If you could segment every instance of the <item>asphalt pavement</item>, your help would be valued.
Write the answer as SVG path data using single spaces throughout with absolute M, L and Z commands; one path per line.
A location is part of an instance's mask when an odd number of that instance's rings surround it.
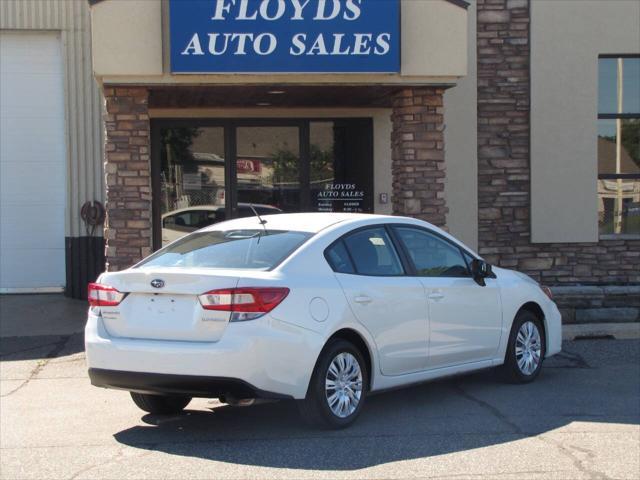
M 90 386 L 84 361 L 82 333 L 1 337 L 0 342 L 0 479 L 161 478 L 183 479 L 310 478 L 416 479 L 421 478 L 464 479 L 490 478 L 503 479 L 640 479 L 640 340 L 590 340 L 566 342 L 562 354 L 547 361 L 538 381 L 527 385 L 505 385 L 490 371 L 438 381 L 370 397 L 363 413 L 354 427 L 339 432 L 308 429 L 299 418 L 294 404 L 286 402 L 232 408 L 208 399 L 194 399 L 183 415 L 157 416 L 146 414 L 135 407 L 126 392 L 101 389 Z

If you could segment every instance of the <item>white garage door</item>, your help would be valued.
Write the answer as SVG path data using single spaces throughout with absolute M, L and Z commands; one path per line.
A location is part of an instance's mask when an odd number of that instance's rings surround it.
M 65 284 L 65 220 L 66 162 L 63 69 L 60 35 L 52 33 L 0 32 L 0 292 L 62 289 Z

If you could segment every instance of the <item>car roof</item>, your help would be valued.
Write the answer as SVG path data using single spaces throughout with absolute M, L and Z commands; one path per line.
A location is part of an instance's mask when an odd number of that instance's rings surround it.
M 167 216 L 191 211 L 210 211 L 214 212 L 225 208 L 224 206 L 212 205 L 203 205 L 201 206 L 193 206 L 181 208 L 170 211 L 163 214 L 163 218 Z M 238 205 L 240 207 L 245 207 L 250 208 L 250 204 L 258 208 L 273 210 L 276 211 L 280 211 L 280 209 L 272 205 L 264 204 L 258 204 L 256 203 L 252 204 L 239 202 Z
M 299 231 L 312 233 L 316 233 L 338 223 L 360 223 L 364 224 L 368 221 L 373 220 L 393 220 L 397 221 L 404 218 L 385 215 L 362 214 L 346 213 L 320 213 L 310 212 L 308 213 L 286 213 L 274 215 L 261 215 L 261 218 L 266 221 L 266 227 L 269 229 Z M 204 228 L 203 231 L 238 229 L 254 229 L 260 226 L 255 216 L 251 216 L 227 221 L 215 224 Z
M 242 207 L 250 208 L 251 206 L 256 207 L 274 210 L 279 211 L 281 211 L 281 209 L 275 206 L 267 204 L 251 203 L 247 203 L 239 202 L 237 206 Z
M 266 228 L 274 230 L 299 231 L 315 234 L 326 229 L 332 231 L 337 228 L 344 233 L 344 228 L 357 228 L 380 223 L 398 223 L 425 227 L 458 245 L 468 252 L 473 256 L 478 257 L 474 250 L 446 231 L 426 221 L 410 217 L 372 214 L 338 213 L 321 213 L 310 212 L 306 213 L 285 213 L 273 215 L 263 215 L 259 217 L 266 221 Z M 204 228 L 199 231 L 213 231 L 220 230 L 225 231 L 233 229 L 252 229 L 261 228 L 255 215 L 217 223 Z
M 177 209 L 167 212 L 162 215 L 164 217 L 171 215 L 187 212 L 204 210 L 205 211 L 217 211 L 225 208 L 224 206 L 206 205 L 201 206 L 193 206 L 182 208 Z

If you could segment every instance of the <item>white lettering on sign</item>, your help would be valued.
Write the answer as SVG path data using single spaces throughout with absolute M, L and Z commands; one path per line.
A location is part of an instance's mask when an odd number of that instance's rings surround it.
M 200 43 L 199 37 L 197 33 L 195 33 L 187 46 L 182 53 L 182 55 L 204 55 Z
M 355 33 L 349 44 L 345 43 L 345 34 L 337 33 L 327 36 L 320 34 L 310 39 L 306 33 L 296 33 L 292 38 L 289 53 L 295 56 L 304 55 L 368 55 L 372 53 L 376 55 L 386 55 L 390 49 L 390 33 L 382 33 L 373 38 L 372 34 Z M 263 33 L 256 35 L 252 33 L 208 33 L 208 53 L 215 56 L 223 55 L 229 52 L 235 55 L 247 55 L 247 42 L 250 48 L 258 55 L 268 55 L 274 52 L 277 46 L 277 37 L 270 33 Z M 186 55 L 204 55 L 199 35 L 195 33 L 181 54 Z
M 294 21 L 304 20 L 308 14 L 315 21 L 327 21 L 339 18 L 348 21 L 354 21 L 360 17 L 363 0 L 290 0 L 262 0 L 258 3 L 248 0 L 216 0 L 211 20 L 220 21 L 231 19 L 242 21 L 251 21 L 259 18 L 268 21 L 275 21 L 286 17 Z M 344 33 L 335 33 L 331 35 L 319 34 L 309 38 L 306 33 L 297 33 L 292 36 L 289 51 L 290 55 L 331 55 L 335 56 L 352 55 L 386 55 L 390 49 L 391 33 L 382 33 L 375 36 L 369 33 L 356 33 L 347 38 Z M 277 37 L 271 33 L 221 33 L 213 32 L 208 34 L 208 47 L 206 51 L 211 55 L 220 56 L 229 52 L 235 55 L 247 55 L 248 47 L 255 53 L 262 56 L 272 54 L 277 47 Z M 180 55 L 205 55 L 199 34 L 195 32 Z
M 303 20 L 303 12 L 307 5 L 309 4 L 310 0 L 305 0 L 307 1 L 303 2 L 300 0 L 292 0 L 292 5 L 294 9 L 294 13 L 292 17 L 291 16 L 291 20 Z
M 285 16 L 291 20 L 303 20 L 308 13 L 314 20 L 325 21 L 341 18 L 348 21 L 354 21 L 360 17 L 363 0 L 347 0 L 343 3 L 339 0 L 318 0 L 314 3 L 309 0 L 262 0 L 258 3 L 251 0 L 216 0 L 213 15 L 210 20 L 223 21 L 228 19 L 252 21 L 259 18 L 269 21 L 281 20 Z
M 257 55 L 269 55 L 274 51 L 277 45 L 277 39 L 272 33 L 264 33 L 257 35 L 250 33 L 226 33 L 222 34 L 216 33 L 208 33 L 208 53 L 215 56 L 220 56 L 226 54 L 228 50 L 235 55 L 247 55 L 247 40 L 250 44 L 250 46 Z M 186 48 L 182 51 L 181 55 L 204 55 L 199 35 L 196 32 L 191 39 Z
M 361 213 L 365 210 L 363 205 L 365 194 L 363 190 L 358 190 L 356 184 L 341 184 L 325 184 L 324 189 L 317 193 L 317 210 L 323 212 L 335 212 L 337 211 L 355 213 Z

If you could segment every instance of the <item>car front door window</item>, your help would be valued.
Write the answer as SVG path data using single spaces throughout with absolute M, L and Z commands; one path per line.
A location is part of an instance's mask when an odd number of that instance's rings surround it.
M 419 276 L 428 277 L 470 277 L 470 271 L 460 249 L 434 234 L 414 228 L 396 227 L 396 232 L 416 268 L 416 272 Z

